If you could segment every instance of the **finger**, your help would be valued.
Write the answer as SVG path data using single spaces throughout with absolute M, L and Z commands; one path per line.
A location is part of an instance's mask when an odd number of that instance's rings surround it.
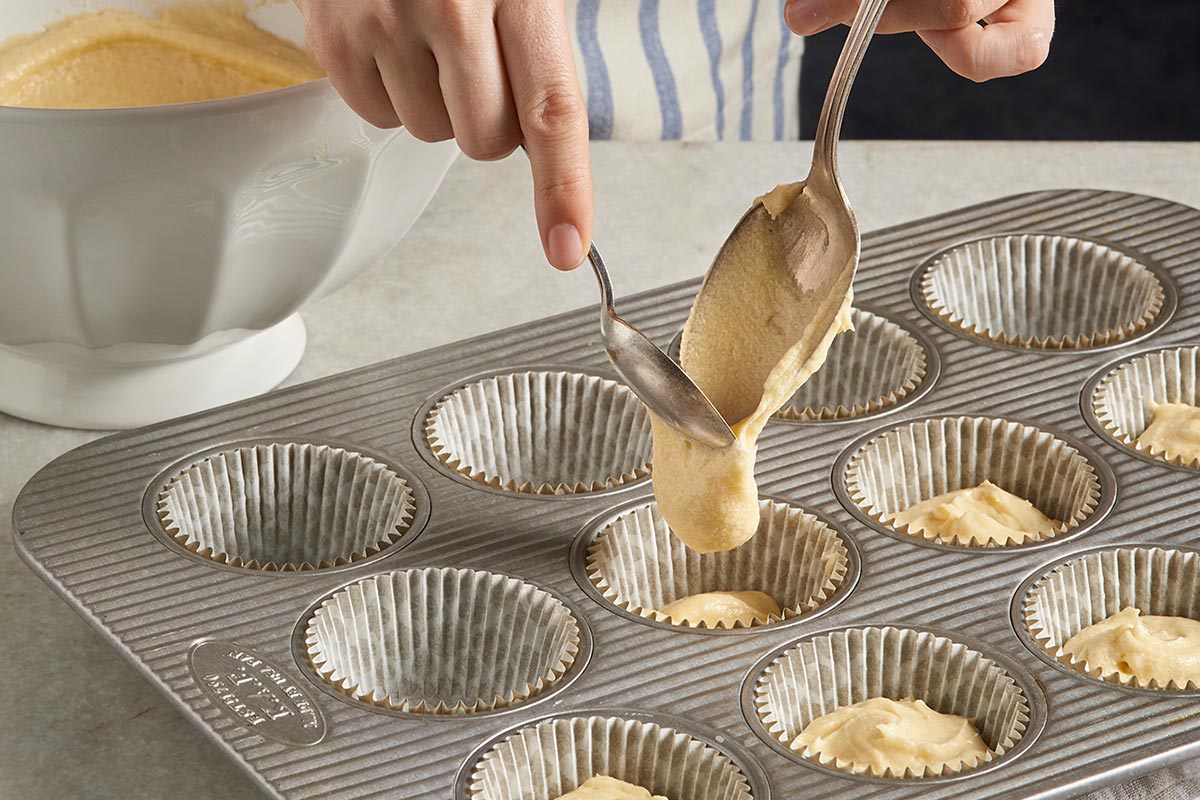
M 401 124 L 373 58 L 369 53 L 354 47 L 342 33 L 341 27 L 328 18 L 323 6 L 317 2 L 306 13 L 305 44 L 325 70 L 332 85 L 351 109 L 368 122 L 380 128 L 393 128 Z
M 1004 5 L 1006 0 L 891 0 L 887 5 L 876 32 L 885 34 L 924 30 L 950 30 L 970 25 L 995 13 Z M 792 30 L 798 34 L 811 35 L 840 24 L 849 24 L 857 12 L 861 0 L 788 0 L 785 9 L 785 19 Z
M 446 10 L 451 26 L 448 33 L 434 38 L 432 48 L 439 67 L 438 78 L 441 91 L 458 146 L 468 157 L 479 160 L 497 160 L 510 154 L 521 143 L 521 131 L 500 51 L 499 41 L 493 20 L 490 16 L 456 17 L 452 6 Z
M 535 205 L 543 246 L 550 264 L 560 269 L 573 269 L 582 262 L 592 235 L 593 197 L 589 162 L 587 116 L 575 71 L 567 30 L 563 3 L 552 0 L 525 0 L 501 4 L 497 21 L 500 43 L 524 141 L 529 151 L 534 180 Z
M 438 65 L 431 51 L 415 42 L 396 41 L 381 46 L 376 56 L 379 71 L 393 107 L 401 123 L 415 138 L 429 142 L 443 141 L 453 137 L 454 132 L 443 98 L 438 76 Z
M 1054 28 L 1054 9 L 1052 0 L 1012 0 L 990 17 L 987 26 L 971 25 L 954 31 L 920 31 L 919 35 L 947 66 L 960 75 L 976 82 L 1020 74 L 1037 68 L 1047 59 Z

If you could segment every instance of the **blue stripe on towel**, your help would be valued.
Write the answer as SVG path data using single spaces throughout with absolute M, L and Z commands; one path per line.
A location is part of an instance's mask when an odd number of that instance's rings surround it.
M 662 117 L 661 138 L 665 140 L 676 140 L 682 137 L 682 118 L 674 78 L 662 44 L 659 28 L 659 0 L 641 0 L 639 11 L 639 24 L 644 52 L 653 75 Z
M 778 141 L 784 139 L 785 117 L 784 88 L 784 74 L 789 58 L 789 49 L 792 33 L 786 22 L 784 14 L 784 4 L 780 2 L 779 7 L 780 30 L 781 40 L 774 82 L 774 139 Z
M 598 21 L 600 0 L 579 0 L 576 21 L 576 32 L 585 68 L 588 93 L 590 138 L 607 140 L 611 138 L 614 121 L 614 109 L 610 79 L 598 38 Z
M 724 87 L 720 73 L 720 62 L 722 54 L 722 42 L 715 14 L 715 0 L 699 0 L 698 10 L 701 30 L 709 56 L 711 77 L 716 101 L 716 116 L 715 120 L 717 139 L 724 139 L 724 114 L 725 98 Z
M 753 36 L 759 4 L 759 0 L 752 0 L 749 23 L 742 48 L 743 68 L 743 79 L 742 86 L 743 102 L 741 120 L 740 139 L 745 140 L 752 140 L 753 78 Z

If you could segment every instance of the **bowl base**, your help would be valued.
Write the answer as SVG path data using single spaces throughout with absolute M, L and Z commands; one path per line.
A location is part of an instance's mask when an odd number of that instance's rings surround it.
M 20 348 L 0 347 L 0 412 L 49 425 L 74 428 L 109 430 L 141 426 L 248 398 L 276 387 L 295 369 L 306 347 L 306 330 L 299 314 L 293 314 L 278 324 L 216 350 L 199 355 L 170 360 L 122 364 L 96 360 L 59 361 L 36 357 Z

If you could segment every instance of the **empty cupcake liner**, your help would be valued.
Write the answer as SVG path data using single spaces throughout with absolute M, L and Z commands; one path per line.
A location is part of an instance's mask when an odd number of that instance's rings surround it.
M 338 590 L 319 605 L 307 621 L 304 638 L 308 659 L 320 677 L 344 695 L 378 707 L 415 714 L 454 715 L 484 712 L 520 704 L 552 689 L 573 666 L 581 648 L 581 628 L 569 608 L 550 594 L 516 578 L 469 569 L 425 568 L 401 570 L 374 576 Z
M 1200 553 L 1152 547 L 1131 547 L 1095 551 L 1076 557 L 1044 574 L 1031 585 L 1021 601 L 1021 611 L 1027 631 L 1034 642 L 1048 658 L 1083 675 L 1117 685 L 1158 690 L 1195 690 L 1200 686 L 1191 680 L 1182 685 L 1173 680 L 1163 684 L 1153 679 L 1144 680 L 1116 672 L 1105 672 L 1099 667 L 1080 660 L 1062 650 L 1064 644 L 1083 629 L 1099 622 L 1127 607 L 1134 607 L 1148 615 L 1179 616 L 1200 620 Z
M 424 430 L 432 452 L 448 469 L 479 483 L 512 492 L 561 495 L 612 489 L 648 475 L 651 450 L 650 420 L 644 406 L 625 385 L 601 377 L 565 372 L 533 371 L 494 376 L 463 386 L 437 402 L 427 417 Z
M 572 716 L 548 719 L 519 729 L 496 743 L 476 762 L 469 781 L 468 796 L 474 800 L 552 800 L 572 790 L 594 775 L 605 775 L 635 784 L 672 800 L 753 800 L 750 783 L 736 763 L 719 749 L 688 734 L 653 722 L 608 716 Z
M 886 778 L 907 779 L 953 774 L 991 762 L 1015 748 L 1030 727 L 1030 701 L 1022 687 L 1002 665 L 967 646 L 931 632 L 887 626 L 841 629 L 807 638 L 774 658 L 757 678 L 753 696 L 755 712 L 769 736 L 803 760 L 852 774 Z M 793 740 L 815 719 L 833 711 L 876 697 L 923 700 L 934 710 L 971 719 L 990 751 L 983 760 L 955 768 L 949 765 L 939 771 L 928 767 L 920 776 L 907 769 L 902 775 L 886 770 L 881 774 L 871 772 L 868 765 L 850 763 L 824 756 L 808 748 L 792 749 Z
M 1101 346 L 1123 341 L 1143 331 L 1154 322 L 1165 304 L 1165 288 L 1154 272 L 1133 257 L 1103 244 L 1073 237 L 1048 234 L 997 235 L 963 243 L 939 254 L 921 269 L 918 289 L 928 309 L 943 323 L 962 333 L 1000 344 L 1043 349 L 1077 349 Z
M 300 443 L 277 443 L 246 446 L 215 453 L 183 469 L 166 483 L 155 501 L 155 510 L 163 531 L 186 549 L 220 564 L 269 571 L 295 571 L 332 568 L 368 558 L 403 538 L 412 521 L 414 509 L 413 491 L 406 481 L 387 466 L 363 454 L 331 446 Z
M 1152 421 L 1154 408 L 1163 403 L 1182 403 L 1200 406 L 1198 387 L 1200 383 L 1200 346 L 1169 349 L 1146 353 L 1126 361 L 1110 371 L 1097 385 L 1091 397 L 1092 408 L 1097 422 L 1115 441 L 1136 452 L 1177 465 L 1200 468 L 1200 460 L 1141 444 L 1138 439 Z
M 1026 424 L 997 418 L 977 417 L 950 417 L 919 420 L 875 436 L 851 455 L 844 471 L 844 485 L 850 501 L 878 526 L 930 542 L 975 548 L 1018 547 L 1057 536 L 1080 526 L 1099 506 L 1103 489 L 1095 468 L 1079 450 L 1053 435 Z M 974 487 L 987 480 L 1028 501 L 1058 524 L 1036 539 L 1004 546 L 990 539 L 984 546 L 957 536 L 949 543 L 930 531 L 891 522 L 896 514 L 920 502 L 956 490 Z
M 633 614 L 665 624 L 688 625 L 656 610 L 688 595 L 717 591 L 762 591 L 778 601 L 783 615 L 754 620 L 750 625 L 717 623 L 718 629 L 756 627 L 796 617 L 823 605 L 843 583 L 849 570 L 849 552 L 841 536 L 819 518 L 796 507 L 772 500 L 761 500 L 761 523 L 755 536 L 732 551 L 702 554 L 689 549 L 672 533 L 653 501 L 629 510 L 602 527 L 586 551 L 587 578 L 606 601 Z M 703 621 L 694 627 L 709 628 Z
M 851 309 L 854 329 L 835 338 L 825 363 L 775 415 L 780 418 L 808 421 L 845 419 L 873 413 L 896 405 L 916 390 L 926 377 L 927 355 L 920 342 L 900 325 L 862 309 Z

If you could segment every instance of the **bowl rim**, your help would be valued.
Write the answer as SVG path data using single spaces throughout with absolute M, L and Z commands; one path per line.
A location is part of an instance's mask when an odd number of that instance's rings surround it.
M 228 97 L 179 103 L 140 106 L 67 109 L 11 106 L 0 104 L 0 123 L 91 122 L 115 122 L 129 119 L 170 121 L 174 119 L 228 112 L 257 111 L 294 100 L 317 96 L 333 88 L 327 76 L 284 87 Z

